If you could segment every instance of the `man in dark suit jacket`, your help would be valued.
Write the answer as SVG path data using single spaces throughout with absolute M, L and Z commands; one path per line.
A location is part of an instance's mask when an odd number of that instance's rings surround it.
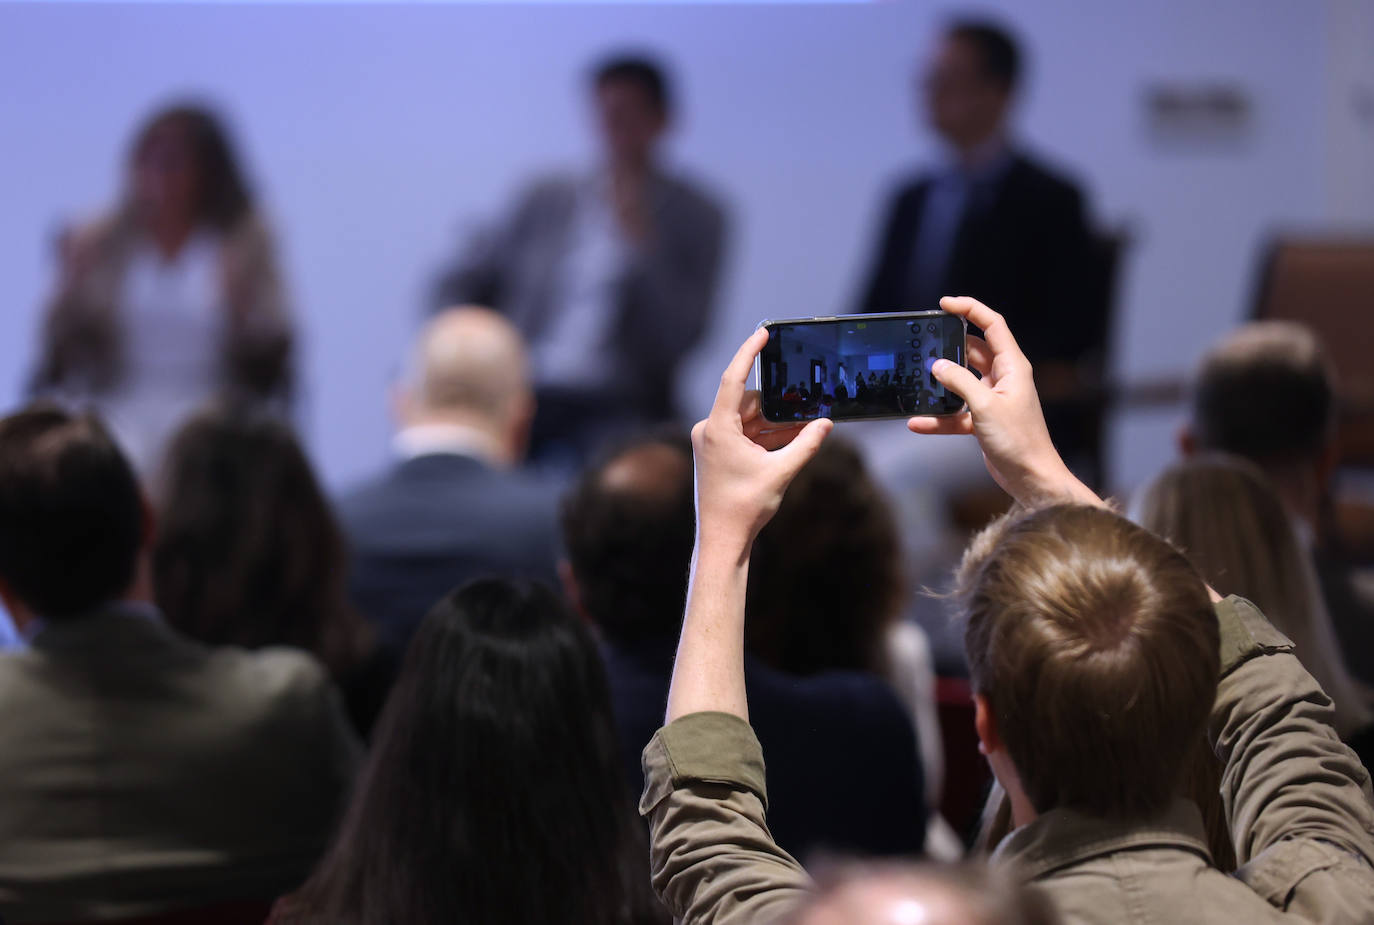
M 478 238 L 442 276 L 437 287 L 437 306 L 472 302 L 488 305 L 507 315 L 528 340 L 539 401 L 532 448 L 537 459 L 574 461 L 639 424 L 674 418 L 673 390 L 679 362 L 700 339 L 711 318 L 728 226 L 723 206 L 694 183 L 668 172 L 660 161 L 658 147 L 671 122 L 671 95 L 663 69 L 649 59 L 630 57 L 607 60 L 593 72 L 592 86 L 605 162 L 592 172 L 551 176 L 533 183 L 494 232 Z
M 18 923 L 126 919 L 233 901 L 267 901 L 296 887 L 317 862 L 350 789 L 360 751 L 325 669 L 304 652 L 281 648 L 256 651 L 202 646 L 168 628 L 151 602 L 151 525 L 130 465 L 97 420 L 37 406 L 0 420 L 0 599 L 26 640 L 23 648 L 0 656 L 0 913 Z
M 1003 311 L 1032 363 L 1056 444 L 1067 459 L 1088 452 L 1086 425 L 1064 399 L 1072 398 L 1080 385 L 1077 365 L 1102 344 L 1106 307 L 1090 297 L 1091 257 L 1083 194 L 1073 182 L 1033 160 L 1010 143 L 1006 125 L 1021 68 L 1019 50 L 1008 32 L 987 22 L 959 21 L 947 31 L 925 79 L 925 103 L 930 124 L 948 147 L 948 163 L 903 185 L 893 199 L 857 310 L 871 312 L 936 309 L 941 295 L 971 295 Z
M 519 468 L 534 408 L 524 347 L 518 333 L 506 319 L 486 309 L 459 307 L 434 317 L 420 337 L 407 382 L 396 398 L 400 428 L 393 442 L 398 461 L 384 474 L 350 491 L 339 502 L 339 512 L 353 552 L 351 587 L 355 604 L 376 624 L 384 642 L 399 653 L 404 650 L 421 619 L 441 596 L 471 579 L 486 576 L 514 576 L 556 581 L 557 487 Z
M 662 723 L 684 603 L 694 531 L 692 460 L 685 439 L 663 437 L 632 444 L 584 476 L 563 507 L 563 532 L 570 565 L 563 571 L 567 589 L 582 613 L 600 628 L 628 790 L 636 801 L 644 787 L 639 754 Z M 926 823 L 921 766 L 912 724 L 891 690 L 882 681 L 864 674 L 836 672 L 805 678 L 786 676 L 751 658 L 745 665 L 751 721 L 768 754 L 769 826 L 780 844 L 803 861 L 816 850 L 865 855 L 915 854 L 923 848 Z

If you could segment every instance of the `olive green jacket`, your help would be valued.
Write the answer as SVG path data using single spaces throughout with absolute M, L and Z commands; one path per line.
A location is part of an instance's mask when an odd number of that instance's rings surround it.
M 1332 703 L 1292 654 L 1292 646 L 1248 601 L 1231 597 L 1216 606 L 1220 626 L 1222 677 L 1208 732 L 1223 767 L 1222 794 L 1240 867 L 1233 876 L 1211 867 L 1200 815 L 1194 804 L 1180 800 L 1149 824 L 1109 823 L 1064 808 L 1053 810 L 1009 834 L 996 848 L 993 862 L 1013 864 L 1049 894 L 1067 923 L 1374 923 L 1374 806 L 1368 772 L 1332 731 Z M 727 713 L 700 713 L 683 717 L 658 732 L 643 753 L 646 786 L 640 809 L 650 822 L 652 882 L 664 902 L 684 922 L 763 925 L 785 918 L 803 901 L 812 883 L 801 866 L 774 843 L 765 822 L 766 794 L 763 755 L 749 724 Z

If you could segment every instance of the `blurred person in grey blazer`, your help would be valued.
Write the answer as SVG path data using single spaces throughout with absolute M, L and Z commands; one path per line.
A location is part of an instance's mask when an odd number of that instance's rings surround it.
M 522 468 L 535 404 L 526 349 L 517 330 L 502 316 L 483 308 L 463 307 L 444 311 L 430 320 L 417 341 L 405 380 L 393 399 L 398 428 L 392 446 L 395 462 L 387 470 L 343 495 L 337 510 L 351 549 L 350 593 L 355 606 L 372 621 L 383 644 L 400 656 L 423 617 L 442 596 L 470 580 L 486 577 L 531 578 L 556 582 L 558 485 Z
M 573 467 L 595 447 L 647 423 L 674 418 L 673 388 L 678 364 L 700 339 L 712 316 L 729 223 L 724 208 L 711 194 L 666 167 L 660 150 L 674 114 L 672 91 L 661 65 L 646 57 L 628 56 L 606 59 L 591 72 L 591 91 L 604 159 L 595 168 L 543 177 L 530 184 L 496 226 L 477 236 L 437 282 L 435 307 L 476 302 L 506 313 L 529 343 L 540 410 L 533 429 L 534 458 Z
M 350 786 L 360 751 L 324 669 L 302 651 L 211 649 L 186 639 L 166 625 L 152 603 L 151 567 L 152 519 L 128 462 L 97 418 L 36 405 L 0 421 L 0 599 L 28 644 L 0 658 L 0 914 L 11 923 L 126 918 L 242 900 L 267 899 L 301 882 L 319 856 Z

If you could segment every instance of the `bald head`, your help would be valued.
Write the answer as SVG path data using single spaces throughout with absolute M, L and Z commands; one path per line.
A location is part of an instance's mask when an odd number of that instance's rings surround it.
M 478 417 L 502 424 L 524 413 L 530 401 L 531 389 L 525 347 L 517 330 L 501 315 L 480 307 L 460 307 L 443 310 L 424 327 L 413 351 L 405 415 L 411 418 Z
M 646 442 L 629 448 L 613 458 L 597 472 L 600 492 L 626 497 L 634 503 L 663 508 L 671 505 L 692 482 L 692 459 L 681 447 L 664 442 Z
M 1054 925 L 1058 920 L 1046 898 L 1033 888 L 1014 881 L 1006 872 L 975 863 L 952 866 L 926 865 L 859 865 L 847 865 L 821 877 L 822 887 L 814 899 L 793 918 L 792 925 Z

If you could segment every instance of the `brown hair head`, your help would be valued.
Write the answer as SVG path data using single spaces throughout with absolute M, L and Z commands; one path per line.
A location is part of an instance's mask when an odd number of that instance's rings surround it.
M 1336 434 L 1337 414 L 1334 369 L 1315 332 L 1298 322 L 1270 320 L 1250 323 L 1236 330 L 1207 353 L 1200 365 L 1192 397 L 1191 418 L 1192 433 L 1200 449 L 1239 455 L 1266 467 L 1318 457 Z M 1283 421 L 1283 427 L 1274 427 L 1274 421 Z
M 289 425 L 258 406 L 215 402 L 189 418 L 174 436 L 163 464 L 159 528 L 154 554 L 155 593 L 169 623 L 189 636 L 212 645 L 235 645 L 250 648 L 288 644 L 314 653 L 337 678 L 360 665 L 371 648 L 371 631 L 347 599 L 347 555 L 343 535 L 307 458 Z
M 747 596 L 747 639 L 754 653 L 780 670 L 802 676 L 835 669 L 883 672 L 884 631 L 897 618 L 904 594 L 900 541 L 887 498 L 868 472 L 861 454 L 853 444 L 831 437 L 789 487 L 778 512 L 759 535 L 752 554 Z
M 1219 670 L 1218 628 L 1203 581 L 1184 557 L 1164 541 L 1109 511 L 1086 506 L 1059 505 L 1027 513 L 1014 511 L 975 537 L 958 572 L 958 590 L 967 618 L 965 645 L 975 691 L 987 697 L 1001 738 L 1033 806 L 1039 813 L 1064 806 L 1105 818 L 1144 818 L 1161 812 L 1175 795 L 1188 755 L 1200 736 L 1215 695 Z

